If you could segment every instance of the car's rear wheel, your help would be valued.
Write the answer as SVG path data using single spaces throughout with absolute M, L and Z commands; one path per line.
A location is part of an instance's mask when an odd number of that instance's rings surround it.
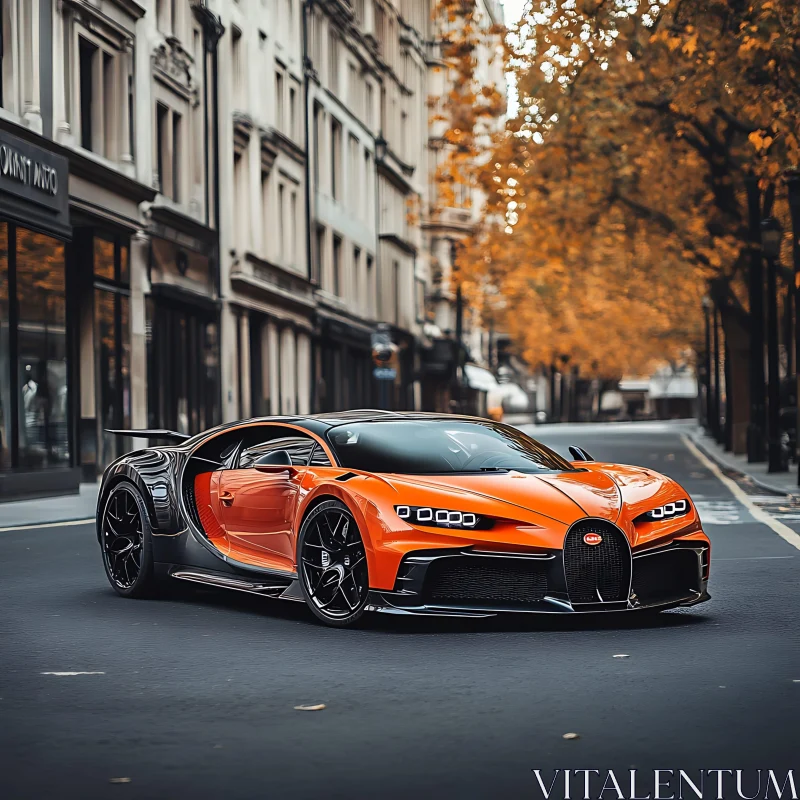
M 131 483 L 121 482 L 114 487 L 106 499 L 101 517 L 100 540 L 105 570 L 110 583 L 117 593 L 125 597 L 142 597 L 150 594 L 155 587 L 152 553 L 152 535 L 144 502 L 138 490 Z
M 332 498 L 314 507 L 302 524 L 298 542 L 298 570 L 301 588 L 306 601 L 313 614 L 326 624 L 336 627 L 352 626 L 362 617 L 367 603 L 369 584 L 365 547 L 355 519 L 345 504 Z

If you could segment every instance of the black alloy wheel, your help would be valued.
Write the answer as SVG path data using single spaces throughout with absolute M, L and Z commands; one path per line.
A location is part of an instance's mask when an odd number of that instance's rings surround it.
M 138 597 L 146 595 L 154 584 L 151 544 L 151 533 L 144 504 L 136 488 L 131 484 L 124 482 L 115 486 L 107 498 L 101 519 L 100 540 L 106 574 L 113 588 L 121 595 L 127 597 Z
M 355 520 L 346 505 L 338 500 L 332 499 L 321 503 L 313 509 L 303 522 L 298 543 L 298 568 L 301 587 L 307 603 L 317 618 L 332 626 L 341 627 L 352 625 L 363 615 L 368 598 L 369 584 L 365 547 Z

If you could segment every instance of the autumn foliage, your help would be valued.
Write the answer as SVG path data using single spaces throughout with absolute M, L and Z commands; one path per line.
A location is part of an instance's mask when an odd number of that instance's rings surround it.
M 609 376 L 648 370 L 658 360 L 677 359 L 699 343 L 700 298 L 710 290 L 719 305 L 747 319 L 746 275 L 753 239 L 751 207 L 786 217 L 782 178 L 800 163 L 800 6 L 795 0 L 663 0 L 651 4 L 616 0 L 533 0 L 509 34 L 509 64 L 520 107 L 474 177 L 487 196 L 487 223 L 471 238 L 458 266 L 467 285 L 480 288 L 484 306 L 503 318 L 530 362 L 549 364 L 566 355 L 584 371 Z

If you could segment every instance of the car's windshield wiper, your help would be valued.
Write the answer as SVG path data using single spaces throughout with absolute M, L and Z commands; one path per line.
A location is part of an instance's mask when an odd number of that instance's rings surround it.
M 491 466 L 493 467 L 480 467 L 478 471 L 485 472 L 507 472 L 511 471 L 511 468 L 501 467 L 497 467 Z

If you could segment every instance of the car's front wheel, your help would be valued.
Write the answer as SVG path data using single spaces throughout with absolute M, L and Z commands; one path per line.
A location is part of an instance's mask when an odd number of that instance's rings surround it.
M 110 583 L 117 593 L 125 597 L 142 597 L 151 593 L 155 585 L 155 579 L 153 567 L 151 531 L 144 502 L 134 484 L 122 482 L 115 486 L 109 494 L 103 507 L 100 525 L 100 541 L 105 570 Z
M 369 584 L 365 547 L 355 519 L 345 504 L 338 500 L 332 499 L 323 502 L 313 508 L 302 524 L 298 541 L 298 570 L 300 583 L 305 600 L 314 615 L 326 624 L 336 627 L 352 626 L 362 617 L 367 603 Z

